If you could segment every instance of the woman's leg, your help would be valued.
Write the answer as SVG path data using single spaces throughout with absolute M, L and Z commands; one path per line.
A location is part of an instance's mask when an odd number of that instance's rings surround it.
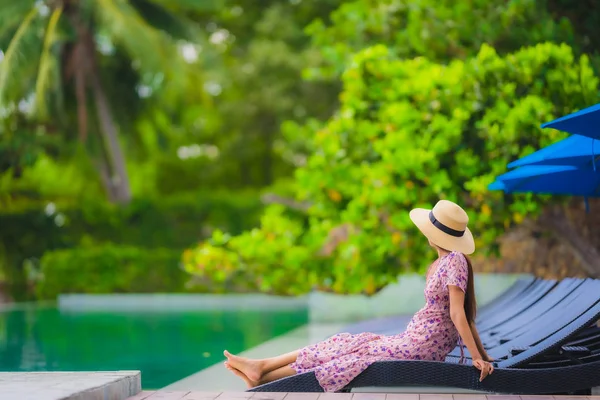
M 234 355 L 225 350 L 223 354 L 227 357 L 229 365 L 243 373 L 247 378 L 254 382 L 260 382 L 263 377 L 270 372 L 278 370 L 296 361 L 299 352 L 298 350 L 271 358 L 256 360 Z
M 258 382 L 253 381 L 249 379 L 246 375 L 239 370 L 233 367 L 226 362 L 226 367 L 236 375 L 244 381 L 249 389 L 267 383 L 286 377 L 291 376 L 296 374 L 296 371 L 287 365 L 285 366 L 265 374 L 263 378 Z
M 288 365 L 279 368 L 271 371 L 265 374 L 261 379 L 260 384 L 264 384 L 283 378 L 291 376 L 296 375 L 296 371 Z

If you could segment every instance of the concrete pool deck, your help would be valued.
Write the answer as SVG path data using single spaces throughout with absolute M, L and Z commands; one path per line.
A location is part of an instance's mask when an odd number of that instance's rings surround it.
M 141 391 L 141 375 L 139 371 L 117 371 L 115 372 L 0 372 L 0 399 L 5 400 L 123 400 L 135 395 Z

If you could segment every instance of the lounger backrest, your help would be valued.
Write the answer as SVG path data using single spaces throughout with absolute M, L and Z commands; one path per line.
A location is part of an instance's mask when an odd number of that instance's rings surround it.
M 565 327 L 573 324 L 577 325 L 583 315 L 600 301 L 600 281 L 592 280 L 588 280 L 582 284 L 587 290 L 575 292 L 562 302 L 560 307 L 556 308 L 537 319 L 533 323 L 528 326 L 523 327 L 517 332 L 513 333 L 515 336 L 510 340 L 491 349 L 489 353 L 492 357 L 497 358 L 506 356 L 513 347 L 525 347 L 534 346 L 539 343 L 554 335 Z
M 536 285 L 544 281 L 531 277 L 525 277 L 519 279 L 505 291 L 493 300 L 482 306 L 478 307 L 478 322 L 486 319 L 503 309 L 510 306 L 510 304 L 520 299 L 529 291 L 533 289 Z
M 527 309 L 540 300 L 556 285 L 556 281 L 552 280 L 548 281 L 544 281 L 538 285 L 535 289 L 527 293 L 517 302 L 513 303 L 513 306 L 504 309 L 495 314 L 492 318 L 482 321 L 478 324 L 478 329 L 482 332 L 493 328 L 515 317 L 525 310 Z
M 519 354 L 499 363 L 498 366 L 502 368 L 512 368 L 520 366 L 545 353 L 558 348 L 566 343 L 580 332 L 600 319 L 600 302 L 597 302 L 589 308 L 570 323 L 555 332 L 551 335 L 540 341 L 526 350 Z
M 518 326 L 510 326 L 510 321 L 507 326 L 512 330 L 507 330 L 495 338 L 495 343 L 488 338 L 485 345 L 486 349 L 490 355 L 496 359 L 506 357 L 512 348 L 519 347 L 528 347 L 536 344 L 572 322 L 600 299 L 600 281 L 590 279 L 580 283 L 577 288 L 569 293 L 551 308 L 531 319 L 527 324 Z M 448 355 L 456 357 L 460 355 L 460 349 L 456 348 Z M 564 288 L 569 288 L 568 284 L 560 284 Z M 556 293 L 563 293 L 559 289 Z
M 565 279 L 556 286 L 544 297 L 527 309 L 522 312 L 518 315 L 502 324 L 495 327 L 484 333 L 480 334 L 482 341 L 486 342 L 489 340 L 497 340 L 505 335 L 531 323 L 541 316 L 552 311 L 568 298 L 576 292 L 585 290 L 583 283 L 584 279 Z

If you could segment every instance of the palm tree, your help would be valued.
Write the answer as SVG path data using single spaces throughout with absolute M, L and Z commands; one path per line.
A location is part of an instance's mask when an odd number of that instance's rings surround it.
M 123 150 L 119 140 L 118 127 L 115 115 L 131 104 L 124 104 L 120 95 L 107 90 L 107 86 L 134 85 L 148 76 L 159 74 L 179 80 L 195 68 L 184 61 L 178 46 L 179 40 L 197 40 L 201 37 L 188 16 L 208 10 L 216 0 L 0 0 L 0 47 L 4 52 L 0 67 L 0 116 L 29 104 L 31 117 L 42 123 L 60 127 L 67 135 L 76 130 L 81 141 L 88 144 L 88 153 L 93 160 L 110 202 L 126 203 L 132 198 Z M 123 74 L 123 64 L 133 75 Z M 91 149 L 90 143 L 96 143 L 95 155 Z

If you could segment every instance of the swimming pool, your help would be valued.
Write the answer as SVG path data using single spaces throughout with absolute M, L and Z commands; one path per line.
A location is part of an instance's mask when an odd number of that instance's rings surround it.
M 68 312 L 52 307 L 25 307 L 18 309 L 0 312 L 0 371 L 88 371 L 111 370 L 142 370 L 142 386 L 147 390 L 158 389 L 218 362 L 223 359 L 222 350 L 226 348 L 233 352 L 240 352 L 307 323 L 309 313 L 305 310 L 182 311 Z

